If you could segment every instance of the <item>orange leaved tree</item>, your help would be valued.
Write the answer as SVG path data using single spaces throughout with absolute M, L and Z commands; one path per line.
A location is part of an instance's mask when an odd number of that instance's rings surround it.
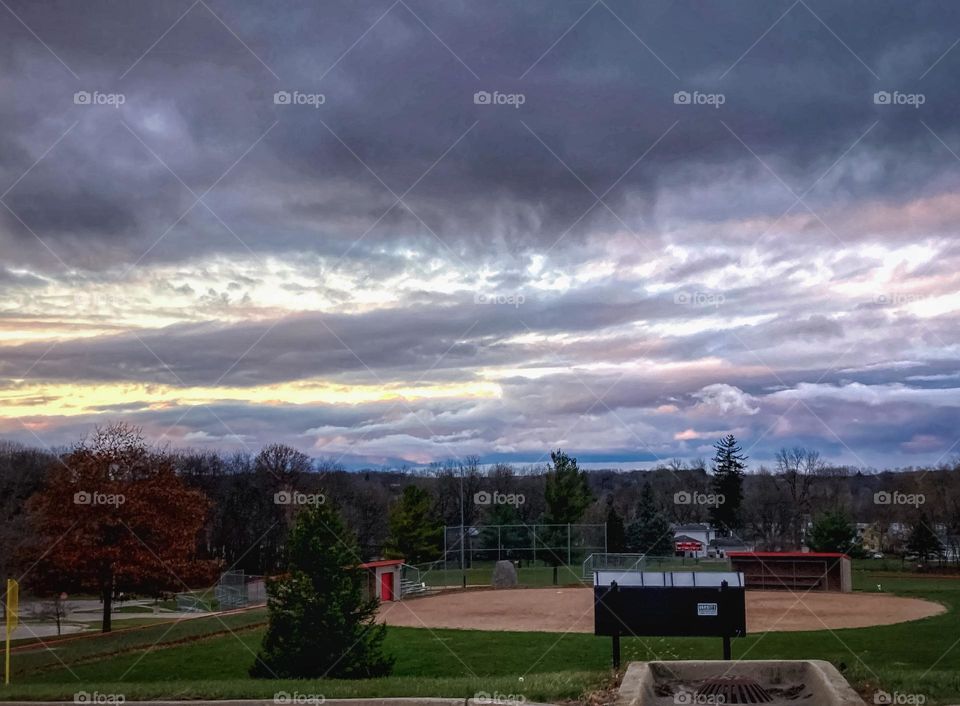
M 199 581 L 211 581 L 217 568 L 213 562 L 197 559 L 197 540 L 210 504 L 202 492 L 186 487 L 167 455 L 146 445 L 139 429 L 120 423 L 98 429 L 87 439 L 56 461 L 45 486 L 32 497 L 29 504 L 37 541 L 32 549 L 34 565 L 28 577 L 35 586 L 52 590 L 95 591 L 103 599 L 103 633 L 111 630 L 111 605 L 115 593 L 122 591 L 157 593 L 164 590 L 183 590 Z

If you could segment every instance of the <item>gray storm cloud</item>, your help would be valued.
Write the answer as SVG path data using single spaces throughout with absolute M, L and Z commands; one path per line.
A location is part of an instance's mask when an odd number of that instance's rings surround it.
M 276 437 L 320 453 L 324 445 L 357 461 L 506 453 L 522 457 L 562 443 L 589 454 L 637 459 L 701 454 L 703 433 L 729 428 L 762 441 L 752 455 L 762 458 L 781 444 L 810 443 L 848 463 L 935 462 L 954 452 L 958 249 L 955 243 L 960 137 L 956 121 L 959 7 L 930 2 L 746 2 L 733 5 L 686 2 L 286 2 L 275 6 L 249 2 L 72 3 L 11 1 L 0 12 L 0 204 L 0 389 L 38 396 L 41 386 L 135 383 L 247 387 L 320 379 L 343 385 L 497 382 L 499 398 L 361 404 L 351 408 L 211 402 L 218 414 L 162 409 L 121 398 L 79 415 L 39 414 L 18 397 L 24 415 L 6 414 L 0 432 L 34 442 L 20 422 L 43 418 L 42 441 L 60 444 L 109 413 L 125 414 L 185 442 L 259 445 Z

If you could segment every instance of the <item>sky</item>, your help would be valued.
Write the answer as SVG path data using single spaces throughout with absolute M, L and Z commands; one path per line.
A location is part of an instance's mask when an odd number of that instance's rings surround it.
M 240 0 L 163 0 L 147 3 L 2 1 L 0 15 L 0 438 L 53 447 L 76 442 L 95 425 L 121 419 L 141 426 L 150 440 L 176 447 L 248 450 L 278 441 L 350 467 L 414 465 L 478 456 L 485 462 L 538 463 L 558 446 L 593 465 L 643 467 L 674 458 L 710 457 L 715 439 L 733 432 L 756 466 L 784 447 L 813 447 L 831 462 L 876 468 L 936 464 L 960 455 L 960 244 L 959 4 L 948 2 L 749 0 L 735 2 L 580 0 L 366 0 L 257 3 Z

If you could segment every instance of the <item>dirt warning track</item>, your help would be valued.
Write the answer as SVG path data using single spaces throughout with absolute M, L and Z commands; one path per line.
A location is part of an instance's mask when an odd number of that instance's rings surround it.
M 563 632 L 593 632 L 593 591 L 589 588 L 540 588 L 447 592 L 432 596 L 382 605 L 379 616 L 388 624 L 397 626 L 512 631 Z M 894 596 L 888 594 L 811 592 L 806 594 L 783 591 L 746 591 L 747 633 L 775 631 L 800 631 L 877 626 L 914 620 L 946 612 L 944 606 L 924 600 Z

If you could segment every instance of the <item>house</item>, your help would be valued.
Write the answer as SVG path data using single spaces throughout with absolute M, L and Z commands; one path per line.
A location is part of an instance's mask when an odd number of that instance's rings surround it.
M 675 555 L 693 558 L 707 557 L 707 550 L 716 533 L 710 525 L 699 523 L 681 524 L 673 526 Z

